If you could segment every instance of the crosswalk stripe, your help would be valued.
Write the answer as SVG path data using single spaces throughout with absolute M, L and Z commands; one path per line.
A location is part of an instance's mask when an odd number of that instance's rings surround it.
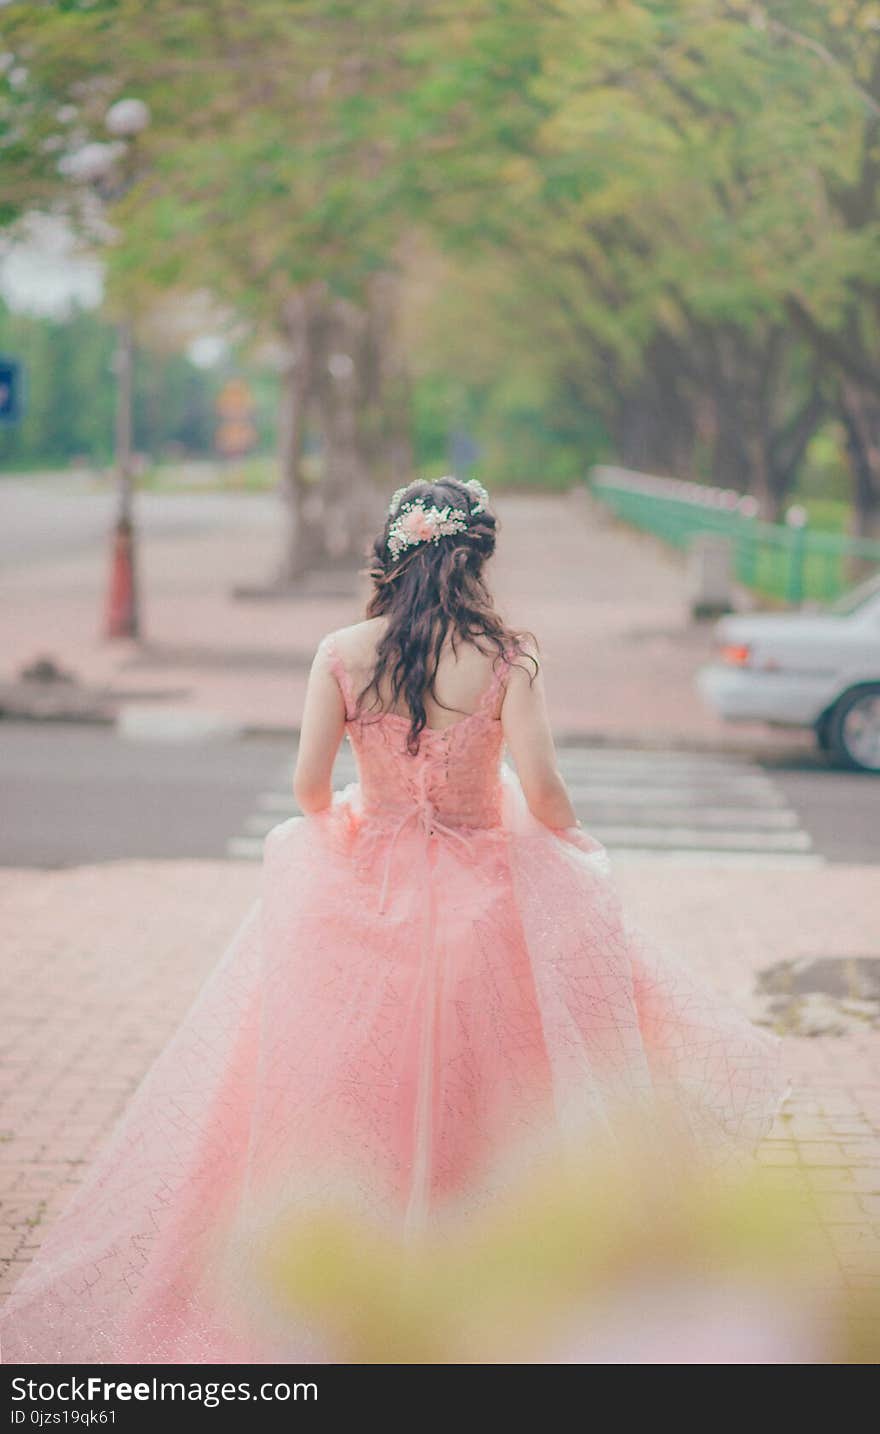
M 609 826 L 593 823 L 588 826 L 589 832 L 610 849 L 625 846 L 661 847 L 674 849 L 709 848 L 720 850 L 775 850 L 796 851 L 809 849 L 812 841 L 807 833 L 797 830 L 780 832 L 765 830 L 745 830 L 739 831 L 689 827 Z
M 608 849 L 613 858 L 668 859 L 675 857 L 694 863 L 755 861 L 760 864 L 822 865 L 824 859 L 812 850 L 812 839 L 770 775 L 744 757 L 683 752 L 657 752 L 600 747 L 561 748 L 558 762 L 577 812 L 586 829 Z M 279 774 L 278 785 L 257 795 L 254 811 L 227 844 L 228 855 L 243 859 L 260 859 L 265 835 L 275 824 L 299 813 L 292 789 L 293 763 L 288 761 Z M 352 751 L 343 748 L 334 768 L 334 786 L 340 788 L 357 778 Z
M 726 789 L 770 795 L 777 790 L 774 784 L 764 776 L 729 771 L 725 774 L 677 773 L 659 769 L 651 773 L 622 770 L 618 772 L 600 771 L 589 769 L 573 769 L 562 764 L 560 770 L 567 780 L 573 784 L 589 786 L 618 786 L 624 789 L 638 787 L 647 790 L 670 787 L 698 792 L 707 789 Z
M 638 862 L 673 863 L 677 865 L 706 866 L 742 866 L 768 868 L 776 870 L 797 869 L 816 869 L 827 865 L 825 857 L 813 851 L 797 852 L 774 852 L 694 850 L 672 849 L 664 850 L 648 848 L 628 847 L 617 849 L 610 853 L 616 867 L 631 861 Z
M 629 861 L 648 862 L 671 862 L 690 865 L 742 865 L 766 867 L 775 869 L 818 868 L 826 864 L 825 857 L 815 852 L 770 852 L 695 850 L 689 851 L 678 848 L 664 849 L 632 847 L 622 847 L 611 851 L 615 866 Z M 227 856 L 232 859 L 259 861 L 263 857 L 264 837 L 234 837 L 227 842 Z
M 635 782 L 627 785 L 582 783 L 569 780 L 565 783 L 574 800 L 607 800 L 619 804 L 637 804 L 675 802 L 685 797 L 696 805 L 710 804 L 722 797 L 736 800 L 737 805 L 751 804 L 756 806 L 777 807 L 786 805 L 784 797 L 776 790 L 765 793 L 760 790 L 731 784 L 691 789 L 681 784 L 661 787 Z
M 258 860 L 262 859 L 264 843 L 262 839 L 238 837 L 228 839 L 227 846 L 227 857 L 235 859 Z
M 272 828 L 278 824 L 277 814 L 257 813 L 249 816 L 245 819 L 244 830 L 248 836 L 259 835 L 265 836 Z M 289 815 L 299 815 L 299 809 L 295 808 Z
M 798 828 L 799 822 L 797 814 L 787 807 L 764 808 L 752 805 L 742 807 L 701 805 L 688 806 L 638 802 L 631 811 L 625 804 L 608 801 L 595 801 L 583 807 L 582 819 L 589 824 L 606 822 L 610 814 L 628 818 L 627 824 L 642 824 L 639 818 L 649 818 L 651 824 L 663 823 L 672 826 L 691 826 L 709 829 L 721 826 L 730 826 L 735 828 L 774 829 Z
M 270 791 L 262 793 L 257 799 L 258 805 L 262 810 L 293 814 L 297 812 L 298 808 L 294 798 L 281 792 Z
M 670 806 L 648 802 L 639 797 L 632 802 L 638 809 L 632 816 L 649 811 L 653 823 L 662 822 L 674 826 L 690 825 L 708 830 L 725 826 L 753 828 L 757 831 L 768 829 L 793 829 L 798 827 L 798 815 L 786 806 L 777 806 L 767 809 L 752 805 L 740 807 L 726 806 Z M 297 814 L 300 810 L 294 798 L 279 792 L 264 792 L 257 797 L 257 805 L 261 813 L 271 813 L 280 818 Z M 620 812 L 625 803 L 616 803 L 610 800 L 597 800 L 584 807 L 581 815 L 591 828 L 606 821 L 609 814 Z
M 703 759 L 697 755 L 672 755 L 659 752 L 634 752 L 628 755 L 623 752 L 605 754 L 599 749 L 580 750 L 557 749 L 557 758 L 561 766 L 573 769 L 583 768 L 602 773 L 613 771 L 640 772 L 691 773 L 703 776 L 727 776 L 738 770 L 755 777 L 768 780 L 763 772 L 745 759 L 732 756 L 727 759 Z

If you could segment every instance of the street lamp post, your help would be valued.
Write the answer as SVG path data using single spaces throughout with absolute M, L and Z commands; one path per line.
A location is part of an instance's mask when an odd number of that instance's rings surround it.
M 116 403 L 114 444 L 117 493 L 117 513 L 113 539 L 111 570 L 105 617 L 104 635 L 108 639 L 137 639 L 141 632 L 136 563 L 133 479 L 133 336 L 130 319 L 124 318 L 118 323 L 115 359 Z M 133 141 L 149 124 L 149 110 L 144 102 L 135 98 L 123 98 L 112 104 L 105 117 L 106 128 L 113 139 L 125 145 L 123 169 L 112 188 L 112 197 L 117 198 L 126 192 L 134 180 L 134 171 L 131 159 Z
M 131 325 L 126 319 L 118 323 L 114 366 L 116 385 L 116 403 L 114 445 L 117 512 L 113 534 L 110 576 L 105 608 L 104 635 L 107 639 L 137 639 L 140 635 L 140 609 L 138 594 L 135 549 L 132 449 L 132 404 L 133 342 Z
M 111 568 L 104 620 L 104 636 L 109 639 L 133 639 L 140 636 L 140 615 L 136 578 L 133 476 L 133 336 L 130 318 L 126 317 L 117 324 L 116 347 L 113 363 L 116 389 L 114 436 L 114 467 L 116 487 L 116 518 L 114 522 Z M 105 124 L 111 139 L 109 143 L 91 142 L 66 158 L 62 167 L 72 179 L 89 184 L 101 200 L 112 201 L 122 197 L 134 183 L 133 142 L 149 124 L 150 114 L 145 102 L 128 96 L 115 102 L 106 113 Z
M 117 325 L 117 341 L 114 365 L 116 382 L 115 447 L 118 494 L 118 517 L 130 522 L 132 517 L 133 485 L 132 457 L 133 449 L 133 337 L 130 323 L 124 319 Z

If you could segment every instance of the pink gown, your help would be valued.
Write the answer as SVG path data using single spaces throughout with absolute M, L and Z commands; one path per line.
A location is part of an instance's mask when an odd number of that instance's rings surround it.
M 308 1210 L 343 1196 L 363 1214 L 417 1232 L 447 1209 L 467 1210 L 490 1201 L 504 1152 L 550 1128 L 607 1135 L 623 1102 L 673 1101 L 686 1128 L 705 1146 L 754 1146 L 768 1127 L 780 1099 L 778 1044 L 680 968 L 656 957 L 624 922 L 602 847 L 588 838 L 565 840 L 531 818 L 514 775 L 502 763 L 500 708 L 507 667 L 501 663 L 477 710 L 445 730 L 424 730 L 417 756 L 406 753 L 407 720 L 397 715 L 355 720 L 353 687 L 332 639 L 324 639 L 345 703 L 360 780 L 336 796 L 329 812 L 280 823 L 266 838 L 261 893 L 175 1035 L 141 1084 L 111 1137 L 0 1313 L 0 1349 L 4 1363 L 251 1362 L 325 1357 L 307 1330 L 271 1338 L 255 1326 L 232 1281 L 218 1294 L 226 1231 L 236 1229 L 239 1255 L 268 1209 Z

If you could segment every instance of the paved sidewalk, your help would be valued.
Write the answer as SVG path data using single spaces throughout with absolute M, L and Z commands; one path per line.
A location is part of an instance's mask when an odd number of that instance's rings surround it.
M 4 1012 L 0 1122 L 0 1290 L 8 1290 L 39 1244 L 42 1232 L 106 1134 L 139 1079 L 175 1027 L 208 970 L 219 957 L 258 888 L 259 870 L 246 862 L 124 862 L 48 873 L 0 871 L 0 903 L 5 911 L 0 949 L 0 1003 Z M 880 917 L 875 868 L 835 866 L 815 871 L 630 864 L 619 869 L 618 881 L 629 910 L 654 938 L 689 962 L 745 1009 L 755 1012 L 755 973 L 784 959 L 880 955 Z M 880 1288 L 880 1030 L 867 1019 L 850 1023 L 845 1034 L 786 1039 L 785 1059 L 794 1094 L 759 1157 L 798 1202 L 823 1201 L 821 1240 L 834 1252 L 843 1281 L 855 1289 Z
M 88 686 L 111 686 L 142 706 L 216 715 L 245 726 L 293 728 L 297 725 L 310 658 L 321 635 L 362 615 L 365 588 L 357 579 L 325 580 L 302 597 L 249 601 L 232 598 L 234 587 L 258 587 L 273 573 L 279 535 L 265 514 L 243 502 L 241 527 L 149 536 L 140 549 L 145 645 L 105 644 L 98 635 L 106 577 L 106 553 L 80 553 L 10 569 L 3 575 L 0 611 L 0 683 L 46 653 Z M 543 647 L 551 713 L 560 736 L 754 749 L 777 746 L 811 747 L 808 735 L 780 736 L 761 726 L 728 728 L 703 708 L 693 688 L 693 673 L 711 650 L 711 630 L 689 624 L 682 561 L 654 540 L 616 525 L 580 490 L 568 496 L 502 496 L 497 503 L 502 529 L 494 579 L 501 608 L 512 623 L 534 629 Z

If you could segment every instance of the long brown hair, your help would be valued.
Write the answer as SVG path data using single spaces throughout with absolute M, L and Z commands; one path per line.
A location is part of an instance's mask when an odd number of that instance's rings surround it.
M 375 587 L 367 607 L 367 617 L 385 616 L 389 621 L 377 647 L 373 673 L 356 700 L 359 715 L 372 696 L 372 708 L 382 710 L 381 688 L 389 693 L 392 707 L 402 703 L 411 718 L 406 747 L 413 754 L 418 753 L 420 734 L 427 724 L 425 696 L 433 696 L 440 655 L 448 634 L 454 652 L 459 641 L 472 644 L 495 659 L 523 657 L 533 665 L 532 679 L 538 670 L 535 658 L 524 649 L 524 639 L 532 635 L 512 632 L 497 613 L 483 577 L 483 567 L 495 549 L 497 522 L 490 510 L 482 508 L 473 491 L 457 478 L 445 477 L 434 482 L 415 481 L 406 488 L 395 511 L 406 503 L 418 501 L 428 507 L 459 510 L 468 521 L 463 531 L 405 549 L 395 558 L 388 547 L 389 530 L 396 516 L 390 512 L 373 545 L 369 575 Z

